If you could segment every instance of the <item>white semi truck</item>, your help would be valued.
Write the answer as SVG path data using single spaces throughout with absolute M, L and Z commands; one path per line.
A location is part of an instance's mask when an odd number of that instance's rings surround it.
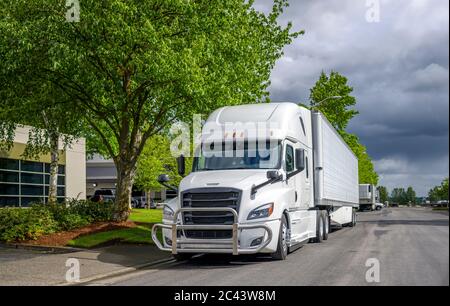
M 152 239 L 161 250 L 172 252 L 176 259 L 189 259 L 193 254 L 206 253 L 226 253 L 235 255 L 261 253 L 271 254 L 274 259 L 285 259 L 288 253 L 310 241 L 317 242 L 327 240 L 331 225 L 353 226 L 357 223 L 355 211 L 358 207 L 358 159 L 332 126 L 320 112 L 312 111 L 293 103 L 269 103 L 224 107 L 213 112 L 203 127 L 201 151 L 194 159 L 192 172 L 182 180 L 178 188 L 170 186 L 168 175 L 161 175 L 158 179 L 161 184 L 177 190 L 178 197 L 165 204 L 162 224 L 156 224 L 152 230 Z M 242 126 L 241 122 L 269 126 L 265 133 L 256 132 L 251 129 L 229 131 L 228 126 Z M 184 157 L 177 158 L 180 175 L 184 173 Z M 157 232 L 162 228 L 162 242 L 158 238 Z M 226 131 L 212 134 L 212 130 Z M 258 144 L 256 151 L 250 144 Z
M 371 184 L 360 184 L 359 187 L 359 209 L 360 211 L 364 211 L 368 210 L 372 211 L 380 209 L 379 200 L 379 194 L 378 190 L 376 186 Z

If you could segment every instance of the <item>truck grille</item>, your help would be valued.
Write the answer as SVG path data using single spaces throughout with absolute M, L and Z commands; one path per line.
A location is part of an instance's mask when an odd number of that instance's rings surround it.
M 194 189 L 183 192 L 181 196 L 182 198 L 182 207 L 185 208 L 222 207 L 232 208 L 239 212 L 239 207 L 241 194 L 241 190 L 226 188 L 206 188 L 202 189 Z M 234 221 L 233 214 L 225 211 L 220 212 L 184 212 L 182 216 L 184 224 L 189 225 L 232 225 Z M 232 230 L 186 230 L 184 235 L 188 238 L 201 239 L 226 239 L 232 237 Z

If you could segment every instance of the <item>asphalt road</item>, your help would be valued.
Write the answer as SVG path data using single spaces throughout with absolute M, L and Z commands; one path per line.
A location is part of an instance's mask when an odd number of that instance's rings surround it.
M 269 258 L 250 256 L 232 258 L 228 256 L 201 256 L 183 263 L 170 263 L 160 267 L 142 271 L 112 279 L 107 279 L 94 283 L 98 285 L 158 285 L 197 286 L 214 285 L 218 286 L 233 285 L 353 285 L 357 286 L 374 285 L 449 285 L 449 218 L 447 212 L 434 212 L 429 209 L 417 208 L 391 208 L 376 212 L 364 212 L 358 214 L 358 225 L 354 228 L 345 228 L 334 231 L 326 242 L 319 244 L 308 244 L 288 256 L 287 261 L 273 261 Z M 376 266 L 366 267 L 367 260 L 373 258 L 379 262 L 379 282 L 366 282 L 367 270 Z M 369 264 L 375 261 L 369 260 Z

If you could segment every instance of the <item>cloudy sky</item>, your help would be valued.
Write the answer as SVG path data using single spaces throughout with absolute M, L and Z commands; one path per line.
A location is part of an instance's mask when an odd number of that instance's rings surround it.
M 449 2 L 445 0 L 379 0 L 379 22 L 367 22 L 369 5 L 377 0 L 290 0 L 290 6 L 283 15 L 281 22 L 293 21 L 294 30 L 304 29 L 307 33 L 285 49 L 285 55 L 278 62 L 272 74 L 271 97 L 272 101 L 308 101 L 309 92 L 322 70 L 327 72 L 335 70 L 346 76 L 353 87 L 360 115 L 354 118 L 349 127 L 349 131 L 358 135 L 374 161 L 376 170 L 380 175 L 380 184 L 389 188 L 413 186 L 419 196 L 425 195 L 432 186 L 439 184 L 444 177 L 448 176 L 449 158 L 449 14 Z M 256 0 L 255 8 L 266 12 L 270 7 L 271 0 Z

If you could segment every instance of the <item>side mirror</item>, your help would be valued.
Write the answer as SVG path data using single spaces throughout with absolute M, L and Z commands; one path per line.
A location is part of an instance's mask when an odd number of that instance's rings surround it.
M 162 174 L 158 176 L 158 183 L 159 183 L 165 187 L 178 193 L 178 189 L 175 187 L 168 184 L 169 180 L 170 182 L 170 177 L 166 174 Z
M 305 160 L 305 150 L 300 148 L 296 149 L 296 161 L 295 159 L 296 165 L 296 169 L 300 172 L 301 172 L 306 169 Z
M 185 159 L 184 155 L 180 155 L 177 159 L 178 173 L 180 176 L 184 176 L 185 174 Z
M 267 174 L 267 178 L 271 180 L 279 179 L 281 175 L 279 172 L 280 171 L 273 170 L 272 171 L 268 171 Z
M 170 181 L 170 177 L 166 174 L 161 174 L 160 176 L 159 174 L 157 181 L 158 179 L 158 183 L 162 184 L 166 183 Z

